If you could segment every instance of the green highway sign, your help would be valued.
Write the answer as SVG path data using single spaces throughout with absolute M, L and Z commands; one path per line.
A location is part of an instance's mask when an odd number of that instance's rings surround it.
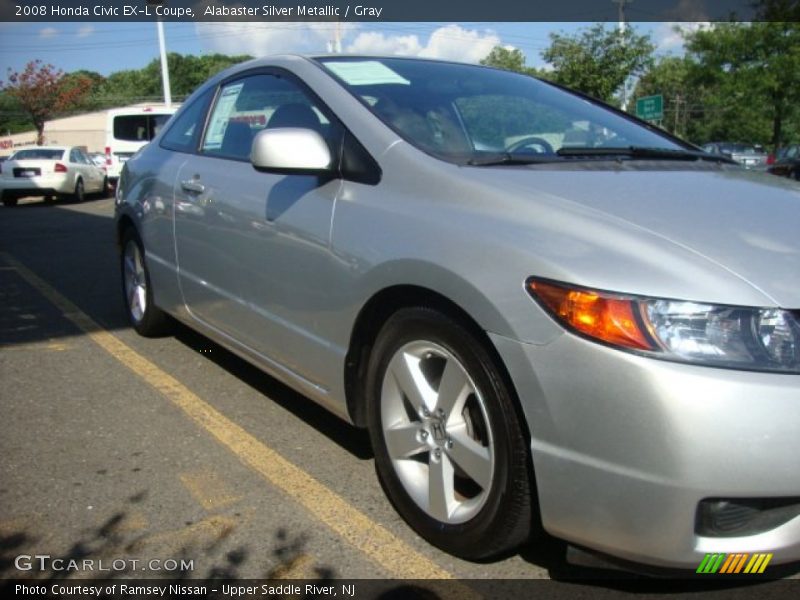
M 636 100 L 636 116 L 645 120 L 659 120 L 663 119 L 663 95 L 658 95 L 643 97 Z

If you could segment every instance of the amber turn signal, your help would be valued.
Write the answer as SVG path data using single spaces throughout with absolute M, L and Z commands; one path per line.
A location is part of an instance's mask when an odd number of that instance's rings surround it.
M 657 349 L 645 332 L 638 316 L 638 306 L 636 300 L 627 297 L 590 290 L 573 288 L 565 285 L 529 279 L 527 286 L 530 293 L 559 321 L 568 328 L 597 340 L 617 346 L 642 350 L 653 350 Z

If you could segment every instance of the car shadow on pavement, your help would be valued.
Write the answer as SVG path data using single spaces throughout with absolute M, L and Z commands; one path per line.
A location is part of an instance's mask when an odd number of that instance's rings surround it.
M 72 207 L 39 203 L 0 210 L 0 294 L 4 312 L 0 326 L 0 345 L 10 345 L 49 342 L 62 338 L 84 335 L 77 327 L 62 316 L 65 310 L 54 305 L 42 288 L 44 286 L 88 315 L 98 329 L 113 331 L 127 327 L 120 288 L 119 260 L 112 217 L 83 211 L 84 205 Z
M 209 360 L 258 392 L 308 424 L 360 460 L 366 460 L 374 458 L 368 434 L 365 430 L 353 426 L 334 416 L 330 412 L 303 395 L 297 392 L 193 330 L 176 322 L 174 337 L 183 344 L 201 354 L 205 359 Z
M 58 197 L 48 199 L 43 197 L 24 197 L 19 199 L 19 203 L 15 206 L 11 207 L 7 207 L 0 205 L 0 210 L 11 211 L 38 209 L 68 205 L 84 204 L 107 199 L 114 197 L 106 193 L 98 194 L 87 194 L 82 202 L 78 202 L 74 199 L 68 196 Z

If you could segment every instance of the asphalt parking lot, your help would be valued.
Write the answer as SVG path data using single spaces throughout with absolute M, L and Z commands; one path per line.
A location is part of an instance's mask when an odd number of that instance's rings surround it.
M 385 498 L 375 475 L 368 437 L 202 337 L 180 326 L 173 337 L 142 339 L 129 328 L 124 318 L 112 224 L 113 201 L 109 198 L 73 204 L 25 200 L 15 209 L 0 208 L 0 393 L 4 417 L 0 423 L 0 578 L 92 577 L 293 578 L 558 580 L 547 588 L 548 596 L 565 597 L 623 589 L 630 575 L 566 565 L 563 545 L 550 542 L 489 564 L 469 563 L 441 553 L 417 537 L 401 520 Z M 70 559 L 93 566 L 89 570 L 63 571 Z M 18 559 L 46 555 L 48 559 Z

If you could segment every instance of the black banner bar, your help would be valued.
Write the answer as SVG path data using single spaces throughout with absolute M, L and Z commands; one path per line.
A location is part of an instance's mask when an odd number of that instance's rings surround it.
M 669 579 L 634 578 L 621 576 L 598 579 L 565 581 L 551 580 L 298 580 L 242 580 L 158 579 L 152 580 L 120 579 L 0 580 L 0 591 L 4 597 L 19 598 L 73 600 L 89 598 L 101 598 L 111 600 L 154 600 L 164 598 L 188 600 L 329 600 L 456 600 L 545 598 L 559 600 L 590 597 L 594 600 L 634 597 L 639 600 L 686 592 L 702 594 L 702 599 L 764 600 L 796 598 L 800 589 L 800 580 L 771 581 L 762 577 L 733 575 L 725 577 L 710 575 L 677 580 Z
M 361 3 L 337 0 L 308 1 L 268 0 L 4 0 L 0 5 L 0 21 L 50 22 L 67 21 L 152 21 L 156 20 L 192 22 L 205 21 L 293 21 L 418 22 L 461 21 L 504 22 L 616 22 L 619 18 L 619 4 L 608 0 L 561 0 L 552 2 L 544 0 L 365 0 Z M 799 0 L 714 0 L 708 3 L 697 0 L 636 0 L 624 4 L 625 19 L 630 22 L 670 22 L 782 20 L 800 20 Z M 779 13 L 773 9 L 781 4 Z

